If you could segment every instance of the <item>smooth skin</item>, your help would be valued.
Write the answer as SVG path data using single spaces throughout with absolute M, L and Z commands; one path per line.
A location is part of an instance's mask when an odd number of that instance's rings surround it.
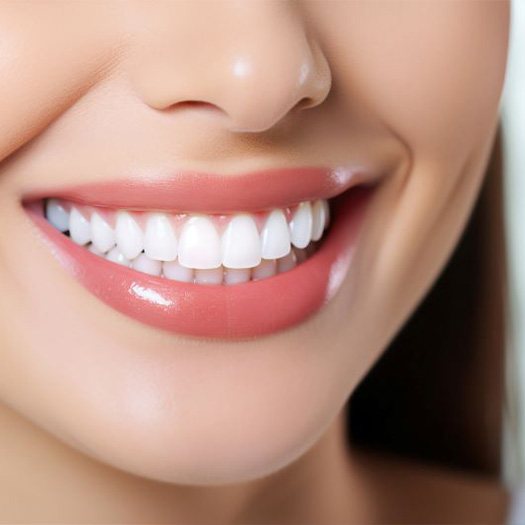
M 506 1 L 381 0 L 373 1 L 40 1 L 0 2 L 0 362 L 1 433 L 0 517 L 2 521 L 201 523 L 344 523 L 502 521 L 505 500 L 497 487 L 467 477 L 349 451 L 343 439 L 343 404 L 429 289 L 456 244 L 480 188 L 498 121 L 498 108 L 506 62 L 510 6 Z M 383 167 L 385 175 L 371 203 L 351 269 L 336 297 L 316 315 L 293 329 L 249 341 L 229 342 L 174 336 L 134 322 L 103 305 L 63 272 L 35 231 L 19 203 L 26 192 L 51 185 L 122 179 L 166 166 L 228 174 L 270 167 L 341 164 L 365 160 Z

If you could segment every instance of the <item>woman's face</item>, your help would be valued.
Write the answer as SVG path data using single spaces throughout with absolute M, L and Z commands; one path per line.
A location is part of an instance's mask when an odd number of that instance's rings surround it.
M 210 484 L 248 480 L 276 471 L 307 451 L 337 415 L 354 388 L 432 284 L 459 237 L 480 186 L 494 136 L 506 57 L 509 8 L 505 1 L 298 1 L 188 1 L 155 1 L 22 1 L 0 3 L 0 361 L 0 400 L 68 444 L 107 464 L 150 478 L 181 483 Z M 369 190 L 350 189 L 331 206 L 331 219 L 313 254 L 294 249 L 296 267 L 287 270 L 281 251 L 290 228 L 293 246 L 301 248 L 319 225 L 323 204 L 316 204 L 312 220 L 309 215 L 312 204 L 361 181 L 372 183 Z M 70 239 L 43 220 L 43 198 L 62 198 L 53 213 L 71 229 Z M 252 281 L 214 285 L 213 246 L 221 251 L 220 277 Z M 131 269 L 103 258 L 116 241 L 121 263 L 137 257 Z M 150 257 L 130 253 L 147 241 Z M 178 241 L 178 260 L 164 251 Z M 262 248 L 253 245 L 254 224 Z M 276 224 L 267 226 L 271 209 Z M 253 252 L 267 249 L 266 259 Z

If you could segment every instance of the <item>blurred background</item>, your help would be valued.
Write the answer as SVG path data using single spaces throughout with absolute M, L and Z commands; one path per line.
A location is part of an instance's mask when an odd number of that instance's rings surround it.
M 510 486 L 525 485 L 525 436 L 524 432 L 525 412 L 525 0 L 513 0 L 511 4 L 512 14 L 509 63 L 502 102 L 503 142 L 504 151 L 506 224 L 509 264 L 509 294 L 510 308 L 508 322 L 507 393 L 505 431 L 505 444 L 503 452 L 505 480 Z

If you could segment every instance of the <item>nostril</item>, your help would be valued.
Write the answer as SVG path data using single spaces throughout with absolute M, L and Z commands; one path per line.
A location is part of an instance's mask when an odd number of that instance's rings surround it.
M 294 108 L 294 110 L 299 110 L 308 108 L 313 106 L 315 103 L 314 99 L 310 97 L 304 97 L 298 101 Z
M 300 113 L 304 110 L 311 108 L 315 108 L 318 104 L 318 102 L 316 102 L 315 98 L 311 97 L 303 97 L 298 101 L 292 109 L 291 112 L 295 114 Z
M 208 102 L 196 100 L 189 100 L 185 101 L 181 101 L 174 105 L 181 106 L 205 106 L 216 107 L 215 105 Z
M 205 101 L 195 100 L 185 100 L 172 104 L 169 109 L 173 110 L 176 109 L 189 109 L 193 108 L 197 109 L 201 109 L 223 112 L 217 105 Z

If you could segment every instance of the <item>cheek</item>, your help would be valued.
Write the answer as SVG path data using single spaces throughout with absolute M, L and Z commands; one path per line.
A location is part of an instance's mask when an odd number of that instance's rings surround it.
M 324 10 L 316 3 L 309 4 L 313 21 L 319 20 L 319 31 L 332 68 L 337 103 L 344 107 L 348 120 L 364 118 L 367 122 L 380 125 L 405 145 L 407 164 L 391 177 L 378 196 L 358 261 L 363 277 L 358 283 L 360 297 L 366 298 L 357 316 L 363 321 L 354 323 L 362 334 L 350 334 L 354 340 L 378 341 L 374 355 L 378 354 L 405 321 L 439 274 L 459 237 L 475 199 L 490 150 L 492 134 L 495 129 L 506 62 L 509 16 L 507 2 L 379 1 L 338 3 L 332 11 Z
M 115 54 L 118 38 L 110 30 L 112 16 L 109 8 L 104 9 L 103 5 L 91 2 L 0 2 L 0 109 L 2 117 L 0 121 L 0 160 L 4 159 L 16 149 L 37 135 L 51 122 L 84 94 L 111 64 L 111 57 Z
M 420 2 L 357 2 L 345 7 L 346 13 L 339 13 L 339 18 L 349 21 L 331 49 L 340 83 L 346 99 L 354 108 L 365 107 L 395 133 L 412 149 L 414 155 L 437 158 L 445 156 L 450 160 L 458 159 L 480 141 L 494 120 L 504 76 L 507 48 L 509 15 L 507 2 L 443 2 L 439 0 Z M 335 20 L 326 20 L 331 26 Z

